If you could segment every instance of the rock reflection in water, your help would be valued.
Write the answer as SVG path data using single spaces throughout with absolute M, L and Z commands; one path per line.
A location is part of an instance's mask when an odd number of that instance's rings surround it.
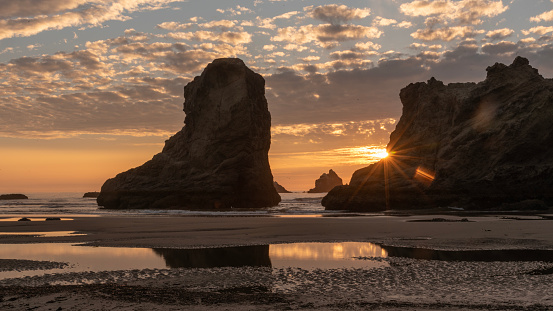
M 263 267 L 271 267 L 271 260 L 269 256 L 269 245 L 259 245 L 257 246 L 250 246 L 230 247 L 199 249 L 178 249 L 154 248 L 153 251 L 164 258 L 167 266 L 171 268 L 203 268 L 226 267 L 242 267 L 246 266 Z
M 307 269 L 358 268 L 375 268 L 389 265 L 383 261 L 358 260 L 358 258 L 381 258 L 387 256 L 386 251 L 376 244 L 368 243 L 346 242 L 342 243 L 300 243 L 231 247 L 196 249 L 177 249 L 157 248 L 152 250 L 164 259 L 168 268 L 203 268 L 226 267 L 242 267 L 246 266 L 284 268 L 291 267 Z
M 457 261 L 481 261 L 485 262 L 500 261 L 542 261 L 553 262 L 553 251 L 549 250 L 523 250 L 519 249 L 497 250 L 457 250 L 453 251 L 437 250 L 421 248 L 400 247 L 388 246 L 383 246 L 381 247 L 387 251 L 389 257 L 401 257 L 426 260 Z

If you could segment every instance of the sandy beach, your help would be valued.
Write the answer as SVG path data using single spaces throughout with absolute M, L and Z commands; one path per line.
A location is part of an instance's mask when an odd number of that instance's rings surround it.
M 0 283 L 0 309 L 5 310 L 177 310 L 185 309 L 198 310 L 339 310 L 344 309 L 397 310 L 548 310 L 553 307 L 553 295 L 550 291 L 552 262 L 538 258 L 519 260 L 426 260 L 392 256 L 385 258 L 357 258 L 361 260 L 381 261 L 384 266 L 372 269 L 308 269 L 263 266 L 255 267 L 175 268 L 138 269 L 97 272 L 48 273 L 40 276 L 3 279 Z M 69 217 L 74 220 L 54 221 L 0 221 L 0 244 L 51 243 L 72 243 L 90 246 L 169 249 L 187 249 L 308 242 L 368 242 L 389 246 L 447 251 L 506 250 L 553 251 L 552 221 L 548 215 L 512 216 L 508 215 L 474 216 L 415 215 L 411 216 L 338 217 Z M 1 271 L 64 268 L 64 263 L 4 260 Z M 82 235 L 49 236 L 24 235 L 30 232 L 76 232 Z

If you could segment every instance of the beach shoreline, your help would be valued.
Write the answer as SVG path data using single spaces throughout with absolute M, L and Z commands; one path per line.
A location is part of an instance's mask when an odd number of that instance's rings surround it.
M 227 267 L 203 269 L 153 269 L 85 274 L 93 284 L 68 284 L 85 276 L 81 274 L 58 274 L 1 283 L 0 307 L 4 309 L 37 308 L 33 310 L 104 309 L 137 310 L 222 309 L 253 310 L 336 310 L 341 308 L 384 310 L 544 310 L 553 307 L 553 297 L 546 286 L 552 279 L 551 274 L 531 275 L 532 271 L 546 271 L 553 266 L 551 262 L 458 262 L 396 258 L 385 258 L 388 268 L 363 270 L 353 269 L 308 270 L 264 267 Z M 0 244 L 67 243 L 90 246 L 146 248 L 186 249 L 310 242 L 369 242 L 384 245 L 453 251 L 474 250 L 553 250 L 553 236 L 550 232 L 552 221 L 549 215 L 520 215 L 502 214 L 463 216 L 422 214 L 407 216 L 298 217 L 202 217 L 130 216 L 70 217 L 74 220 L 54 221 L 0 221 Z M 75 232 L 81 235 L 39 236 L 40 232 Z M 65 285 L 55 285 L 60 280 L 69 282 Z M 459 279 L 452 284 L 451 277 Z M 23 235 L 30 232 L 38 235 Z

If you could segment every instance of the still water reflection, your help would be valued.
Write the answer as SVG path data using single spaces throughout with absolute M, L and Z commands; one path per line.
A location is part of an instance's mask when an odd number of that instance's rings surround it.
M 104 271 L 142 269 L 191 268 L 258 266 L 280 268 L 290 267 L 307 269 L 356 268 L 362 268 L 366 269 L 387 266 L 387 263 L 374 260 L 360 260 L 356 257 L 386 257 L 387 253 L 380 246 L 370 243 L 305 243 L 213 248 L 202 249 L 130 248 L 77 246 L 66 243 L 22 244 L 8 244 L 0 245 L 0 259 L 17 259 L 64 262 L 70 263 L 68 268 L 43 271 L 10 271 L 0 272 L 0 279 L 37 275 L 48 273 L 79 272 L 91 271 L 95 272 Z
M 17 235 L 28 236 L 49 237 L 66 237 L 70 236 L 87 235 L 83 233 L 78 233 L 74 231 L 49 231 L 47 232 L 0 232 L 0 236 L 5 235 L 10 235 L 12 236 Z

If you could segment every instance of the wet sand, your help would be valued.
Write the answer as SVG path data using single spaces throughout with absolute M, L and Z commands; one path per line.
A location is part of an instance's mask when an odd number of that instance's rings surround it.
M 406 258 L 389 257 L 380 259 L 388 263 L 387 267 L 375 269 L 324 269 L 312 270 L 276 268 L 147 269 L 143 270 L 55 274 L 0 281 L 0 309 L 67 310 L 179 310 L 183 309 L 200 310 L 224 309 L 233 310 L 335 310 L 346 309 L 400 310 L 553 310 L 553 293 L 549 290 L 553 280 L 553 263 L 538 261 L 515 261 L 499 262 L 422 260 Z M 454 216 L 418 215 L 412 216 L 289 218 L 265 217 L 75 217 L 70 221 L 0 222 L 0 232 L 16 233 L 33 232 L 73 231 L 87 235 L 51 237 L 0 234 L 0 243 L 42 243 L 65 242 L 102 246 L 169 248 L 196 248 L 222 246 L 261 245 L 276 243 L 347 241 L 370 242 L 387 245 L 448 250 L 516 249 L 553 250 L 553 220 L 539 216 Z M 11 266 L 20 268 L 37 263 L 20 262 Z M 469 221 L 431 221 L 437 217 L 453 220 L 467 219 Z

